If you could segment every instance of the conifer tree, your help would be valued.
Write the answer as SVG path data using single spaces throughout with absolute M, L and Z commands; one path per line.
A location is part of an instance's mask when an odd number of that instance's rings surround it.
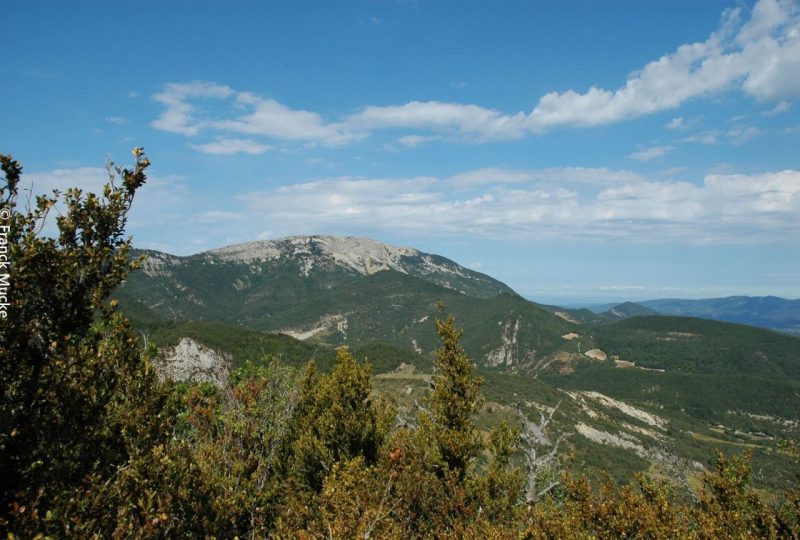
M 336 364 L 330 374 L 320 375 L 312 365 L 308 367 L 301 383 L 302 395 L 295 418 L 296 438 L 293 445 L 292 467 L 302 483 L 317 492 L 321 490 L 325 475 L 329 473 L 335 463 L 362 455 L 366 464 L 373 464 L 377 460 L 379 448 L 389 428 L 389 412 L 371 398 L 370 365 L 357 362 L 349 350 L 342 348 L 337 353 Z
M 445 321 L 437 320 L 436 325 L 441 341 L 441 346 L 436 352 L 435 372 L 432 378 L 433 390 L 431 398 L 431 412 L 437 446 L 446 469 L 459 481 L 463 481 L 470 463 L 479 453 L 481 445 L 473 417 L 480 409 L 483 403 L 483 397 L 480 390 L 483 380 L 474 374 L 474 366 L 459 342 L 464 331 L 455 328 L 454 318 L 451 314 Z

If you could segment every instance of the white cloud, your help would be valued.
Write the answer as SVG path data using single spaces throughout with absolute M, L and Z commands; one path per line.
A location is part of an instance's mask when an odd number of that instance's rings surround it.
M 688 171 L 688 167 L 679 166 L 671 167 L 661 171 L 660 175 L 664 177 L 673 177 L 684 174 Z
M 520 138 L 524 135 L 525 114 L 521 112 L 511 116 L 475 105 L 468 105 L 433 101 L 419 102 L 414 101 L 400 106 L 370 106 L 346 119 L 344 125 L 357 130 L 366 131 L 389 128 L 404 128 L 423 129 L 459 135 L 477 140 L 508 139 Z
M 472 170 L 454 175 L 448 178 L 446 181 L 455 187 L 473 187 L 496 184 L 500 183 L 504 184 L 530 182 L 536 178 L 534 171 L 505 169 L 499 168 L 483 168 Z
M 733 144 L 741 145 L 763 133 L 761 129 L 755 126 L 745 126 L 739 127 L 727 131 L 725 135 L 730 138 Z
M 751 175 L 709 175 L 701 183 L 650 180 L 619 172 L 619 182 L 570 184 L 542 180 L 544 171 L 484 170 L 466 172 L 450 178 L 423 177 L 386 179 L 352 178 L 334 178 L 243 194 L 237 197 L 251 220 L 256 220 L 259 230 L 267 229 L 276 235 L 295 234 L 299 231 L 328 231 L 345 230 L 355 233 L 415 234 L 436 236 L 570 240 L 587 239 L 634 242 L 729 243 L 796 239 L 800 233 L 800 172 L 791 170 Z M 459 191 L 451 188 L 458 177 L 466 187 Z M 482 179 L 492 177 L 496 182 L 486 185 Z
M 119 116 L 108 116 L 104 119 L 109 123 L 117 125 L 122 125 L 126 123 L 127 119 L 123 117 Z
M 163 105 L 165 109 L 159 117 L 151 123 L 152 127 L 165 131 L 179 133 L 190 136 L 194 136 L 200 131 L 202 124 L 199 124 L 192 114 L 196 108 L 187 101 L 191 98 L 209 98 L 224 99 L 231 95 L 232 91 L 229 87 L 209 82 L 196 81 L 188 83 L 171 83 L 166 85 L 164 91 L 155 95 L 154 99 Z
M 326 123 L 318 113 L 301 110 L 294 110 L 272 99 L 265 99 L 255 94 L 247 92 L 239 92 L 236 96 L 236 102 L 239 106 L 252 108 L 252 113 L 230 119 L 215 121 L 208 125 L 213 128 L 224 131 L 262 135 L 278 139 L 306 141 L 318 141 L 333 145 L 346 143 L 360 136 L 331 123 Z
M 227 155 L 239 153 L 256 154 L 261 154 L 269 150 L 270 146 L 258 143 L 256 141 L 239 139 L 226 139 L 222 138 L 210 143 L 198 145 L 190 144 L 189 146 L 203 153 Z
M 246 218 L 241 213 L 229 212 L 214 210 L 200 213 L 195 216 L 195 220 L 204 223 L 215 223 L 221 226 L 225 226 L 225 222 L 236 221 L 240 221 Z
M 190 204 L 190 192 L 182 182 L 182 178 L 173 176 L 162 177 L 149 172 L 145 185 L 138 190 L 129 215 L 128 226 L 129 232 L 137 228 L 162 227 L 167 224 L 179 222 L 185 219 L 182 215 Z M 70 188 L 77 188 L 82 190 L 84 194 L 91 192 L 101 196 L 104 185 L 109 182 L 109 171 L 103 167 L 70 167 L 41 172 L 28 172 L 23 174 L 19 199 L 20 204 L 24 205 L 29 193 L 36 195 L 51 195 L 54 189 L 63 193 Z M 44 230 L 45 234 L 54 235 L 57 229 L 53 215 L 64 211 L 63 204 L 58 203 L 54 212 L 50 215 Z M 119 185 L 120 181 L 117 177 L 114 184 Z
M 45 172 L 33 172 L 23 174 L 22 190 L 32 191 L 33 195 L 46 194 L 52 194 L 53 190 L 63 192 L 70 188 L 78 188 L 86 192 L 101 193 L 103 186 L 109 181 L 109 173 L 105 168 L 97 167 L 71 167 L 69 168 L 61 168 Z
M 761 113 L 761 116 L 774 116 L 782 114 L 789 111 L 792 105 L 789 101 L 782 101 L 777 104 L 774 108 L 767 110 Z
M 206 132 L 214 132 L 230 139 L 239 133 L 286 141 L 340 145 L 360 140 L 377 130 L 391 129 L 416 131 L 400 139 L 401 144 L 413 146 L 425 141 L 422 130 L 452 140 L 475 142 L 515 139 L 561 127 L 585 127 L 614 123 L 676 108 L 690 100 L 736 90 L 759 100 L 789 102 L 800 98 L 800 9 L 797 0 L 759 0 L 751 10 L 740 8 L 724 11 L 719 29 L 702 42 L 684 44 L 630 74 L 622 86 L 614 90 L 593 86 L 584 92 L 574 90 L 554 91 L 541 96 L 532 111 L 508 113 L 481 105 L 431 101 L 415 101 L 394 105 L 369 105 L 339 119 L 327 119 L 317 112 L 292 108 L 278 101 L 210 82 L 170 83 L 153 98 L 165 107 L 160 116 L 151 125 L 158 129 L 193 136 Z M 680 115 L 666 125 L 671 129 L 686 128 L 686 123 Z M 789 106 L 778 104 L 777 111 Z
M 444 181 L 456 188 L 474 187 L 486 185 L 528 183 L 537 182 L 546 184 L 597 185 L 602 185 L 631 182 L 641 180 L 640 176 L 630 171 L 603 168 L 567 167 L 556 167 L 537 170 L 529 170 L 494 168 L 486 168 L 476 169 L 454 175 Z
M 591 126 L 615 122 L 677 107 L 690 99 L 734 88 L 739 84 L 746 93 L 759 99 L 800 99 L 800 21 L 797 4 L 793 1 L 760 0 L 753 9 L 749 20 L 742 25 L 740 9 L 725 11 L 720 29 L 703 42 L 681 45 L 675 52 L 663 56 L 630 75 L 625 85 L 616 91 L 593 87 L 583 94 L 572 91 L 549 93 L 542 97 L 530 116 L 529 125 L 534 131 L 543 131 L 560 125 Z
M 742 63 L 746 65 L 747 71 L 743 86 L 747 93 L 760 99 L 771 100 L 800 98 L 800 9 L 794 0 L 760 0 L 753 8 L 751 19 L 743 26 L 736 39 L 741 48 Z
M 441 139 L 441 137 L 437 136 L 428 136 L 412 135 L 408 135 L 399 138 L 397 142 L 402 145 L 413 148 L 420 146 L 425 143 Z
M 665 155 L 674 148 L 671 146 L 657 146 L 648 148 L 629 154 L 628 157 L 636 160 L 645 162 Z
M 720 130 L 710 130 L 688 136 L 677 141 L 683 143 L 701 143 L 711 145 L 717 144 L 722 133 Z
M 669 129 L 675 130 L 684 129 L 686 125 L 682 116 L 678 117 L 672 119 L 669 123 L 667 123 L 665 127 Z
M 726 140 L 731 143 L 737 145 L 741 145 L 758 136 L 765 132 L 756 126 L 737 126 L 727 130 L 711 130 L 691 135 L 677 141 L 677 142 L 688 143 L 697 142 L 710 145 L 714 145 Z
M 800 213 L 800 172 L 791 170 L 755 175 L 732 174 L 728 175 L 710 175 L 705 178 L 705 187 L 711 195 L 712 200 L 716 199 L 716 205 L 726 204 L 718 210 L 729 216 L 743 216 L 756 218 L 760 215 L 772 215 L 777 216 L 781 214 Z M 797 229 L 798 218 L 787 222 Z

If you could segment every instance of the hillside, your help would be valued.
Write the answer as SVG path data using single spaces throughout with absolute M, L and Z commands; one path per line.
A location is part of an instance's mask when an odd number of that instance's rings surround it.
M 644 367 L 689 373 L 709 373 L 724 374 L 739 373 L 754 376 L 800 380 L 800 361 L 797 338 L 749 326 L 687 317 L 652 316 L 632 318 L 598 330 L 595 335 L 599 346 L 611 352 L 623 360 L 633 361 Z
M 487 365 L 511 367 L 537 362 L 565 345 L 562 336 L 573 331 L 576 325 L 519 297 L 511 288 L 493 278 L 465 268 L 445 258 L 408 248 L 396 248 L 369 239 L 322 237 L 294 237 L 276 241 L 241 244 L 182 258 L 159 252 L 143 252 L 146 258 L 141 271 L 133 273 L 116 294 L 128 314 L 142 324 L 152 321 L 205 321 L 289 335 L 299 339 L 335 346 L 380 341 L 428 355 L 435 348 L 436 334 L 432 324 L 440 300 L 457 316 L 467 330 L 466 349 Z
M 614 306 L 600 314 L 612 320 L 616 320 L 625 319 L 631 317 L 654 315 L 659 313 L 655 310 L 637 303 L 629 302 L 625 302 Z
M 732 322 L 774 329 L 791 333 L 800 334 L 800 299 L 792 300 L 771 296 L 761 297 L 734 296 L 730 297 L 694 300 L 668 299 L 655 300 L 639 302 L 644 306 L 663 314 L 688 316 Z
M 515 294 L 508 286 L 483 274 L 462 267 L 444 257 L 423 253 L 410 248 L 400 248 L 366 239 L 311 236 L 240 244 L 185 257 L 180 257 L 156 251 L 142 251 L 145 261 L 141 271 L 131 275 L 118 293 L 127 303 L 138 302 L 140 308 L 151 311 L 154 316 L 169 320 L 212 320 L 248 326 L 263 325 L 263 319 L 296 305 L 314 295 L 333 289 L 354 279 L 372 275 L 382 271 L 391 271 L 418 278 L 424 282 L 476 297 L 491 297 L 502 293 Z
M 742 338 L 758 344 L 764 351 L 741 350 L 727 358 L 731 369 L 710 370 L 703 362 L 709 348 L 742 330 L 740 326 L 696 319 L 657 317 L 656 327 L 646 317 L 593 330 L 594 338 L 608 355 L 607 362 L 573 352 L 558 351 L 544 357 L 548 360 L 521 371 L 503 366 L 481 368 L 487 402 L 479 415 L 479 424 L 487 430 L 501 419 L 516 423 L 519 408 L 533 418 L 558 406 L 553 422 L 553 432 L 570 435 L 564 451 L 574 456 L 563 465 L 577 473 L 587 473 L 598 478 L 606 473 L 622 482 L 636 472 L 657 471 L 675 478 L 694 478 L 709 464 L 719 447 L 728 451 L 751 450 L 756 465 L 774 472 L 758 484 L 769 489 L 785 486 L 791 475 L 791 459 L 775 449 L 780 440 L 798 432 L 800 382 L 783 372 L 770 373 L 769 369 L 791 358 L 784 354 L 797 345 L 792 338 L 753 328 L 753 334 Z M 330 371 L 335 355 L 334 348 L 320 342 L 300 341 L 284 334 L 274 334 L 204 322 L 164 323 L 148 335 L 168 353 L 180 340 L 191 339 L 230 361 L 223 371 L 242 365 L 247 360 L 261 363 L 272 357 L 297 368 L 312 359 L 323 372 Z M 350 348 L 356 358 L 369 360 L 373 367 L 375 392 L 388 397 L 396 404 L 400 418 L 410 418 L 429 397 L 432 357 L 386 343 L 371 343 Z M 668 344 L 649 353 L 661 362 L 661 368 L 619 359 L 624 350 L 615 340 L 632 330 L 632 347 L 647 351 L 647 343 Z M 659 340 L 675 337 L 675 330 L 695 334 L 680 340 Z M 477 341 L 468 328 L 464 336 L 464 344 Z M 776 361 L 757 364 L 757 360 L 774 357 Z M 764 339 L 769 336 L 780 338 L 775 343 Z M 689 362 L 670 362 L 688 356 Z M 431 319 L 421 325 L 434 328 Z M 748 375 L 750 367 L 761 374 Z
M 410 417 L 429 396 L 433 352 L 439 345 L 434 320 L 442 316 L 437 306 L 442 302 L 464 330 L 462 344 L 485 378 L 488 403 L 480 413 L 480 424 L 486 429 L 503 419 L 514 422 L 520 405 L 532 417 L 559 405 L 553 426 L 570 437 L 566 444 L 574 458 L 568 467 L 596 475 L 607 473 L 621 480 L 638 471 L 675 471 L 676 462 L 695 475 L 712 460 L 715 448 L 752 450 L 756 465 L 786 472 L 788 459 L 775 449 L 780 439 L 797 432 L 800 409 L 800 339 L 758 328 L 695 318 L 653 315 L 655 310 L 632 302 L 611 306 L 602 313 L 540 305 L 521 298 L 504 284 L 443 258 L 369 240 L 326 237 L 294 237 L 278 241 L 243 244 L 186 257 L 148 251 L 143 271 L 133 273 L 117 294 L 123 308 L 143 333 L 177 363 L 176 350 L 205 350 L 205 361 L 226 363 L 220 374 L 249 362 L 261 363 L 273 357 L 297 368 L 312 359 L 322 371 L 330 370 L 337 346 L 347 345 L 357 358 L 367 358 L 373 366 L 375 391 L 393 399 L 401 418 Z M 763 486 L 783 486 L 780 475 L 763 481 Z
M 631 317 L 654 315 L 660 313 L 653 309 L 646 307 L 641 304 L 630 302 L 625 302 L 618 304 L 608 304 L 593 306 L 582 308 L 567 308 L 551 305 L 544 305 L 543 308 L 560 317 L 576 323 L 591 325 L 601 325 L 616 322 Z

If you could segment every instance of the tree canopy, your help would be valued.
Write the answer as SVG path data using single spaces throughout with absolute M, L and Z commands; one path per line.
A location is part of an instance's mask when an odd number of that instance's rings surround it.
M 143 345 L 109 296 L 139 261 L 131 258 L 131 240 L 125 236 L 126 219 L 136 193 L 145 183 L 149 162 L 141 148 L 135 148 L 132 168 L 109 166 L 109 181 L 100 195 L 73 189 L 36 198 L 23 209 L 19 204 L 22 166 L 9 156 L 0 156 L 4 176 L 0 199 L 10 260 L 8 279 L 8 317 L 0 319 L 0 527 L 11 538 L 237 538 L 441 538 L 798 537 L 800 533 L 800 491 L 795 489 L 768 503 L 750 486 L 749 456 L 719 456 L 715 469 L 708 471 L 694 501 L 664 481 L 642 476 L 626 486 L 592 484 L 587 478 L 563 475 L 540 490 L 535 447 L 556 410 L 537 424 L 524 416 L 518 425 L 502 423 L 490 431 L 479 429 L 474 419 L 484 404 L 482 381 L 460 343 L 462 333 L 452 316 L 436 321 L 440 341 L 429 391 L 412 420 L 400 422 L 391 403 L 373 391 L 370 366 L 342 347 L 330 373 L 319 372 L 312 361 L 300 370 L 272 358 L 255 358 L 218 386 L 194 382 L 176 383 L 158 378 L 158 350 Z M 43 235 L 44 223 L 55 212 L 56 236 Z M 548 467 L 556 462 L 557 442 L 545 455 Z M 785 451 L 797 455 L 796 445 L 787 444 Z

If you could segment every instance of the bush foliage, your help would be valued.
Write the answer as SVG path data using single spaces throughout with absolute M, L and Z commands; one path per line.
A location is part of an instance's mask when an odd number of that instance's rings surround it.
M 437 352 L 430 396 L 412 422 L 399 422 L 391 405 L 372 393 L 370 364 L 359 362 L 348 349 L 339 349 L 332 370 L 319 372 L 313 362 L 300 369 L 279 361 L 243 365 L 221 386 L 160 381 L 153 366 L 155 350 L 144 350 L 109 296 L 137 262 L 129 259 L 130 241 L 124 238 L 125 219 L 136 192 L 144 183 L 148 159 L 136 148 L 133 169 L 111 168 L 111 181 L 100 196 L 75 190 L 36 199 L 31 208 L 17 208 L 21 166 L 8 156 L 1 156 L 5 182 L 0 189 L 0 203 L 11 210 L 7 236 L 11 256 L 9 318 L 0 320 L 0 529 L 10 538 L 176 538 L 539 538 L 798 537 L 800 533 L 800 491 L 795 489 L 767 504 L 750 485 L 749 456 L 720 457 L 692 499 L 666 483 L 643 476 L 623 487 L 610 481 L 596 488 L 584 477 L 563 475 L 546 495 L 533 501 L 525 494 L 530 478 L 519 443 L 522 426 L 498 425 L 488 436 L 476 427 L 475 416 L 483 404 L 482 382 L 460 344 L 461 334 L 451 316 L 436 323 L 441 345 Z M 56 220 L 58 235 L 52 239 L 40 233 L 48 213 L 59 201 L 64 209 Z

